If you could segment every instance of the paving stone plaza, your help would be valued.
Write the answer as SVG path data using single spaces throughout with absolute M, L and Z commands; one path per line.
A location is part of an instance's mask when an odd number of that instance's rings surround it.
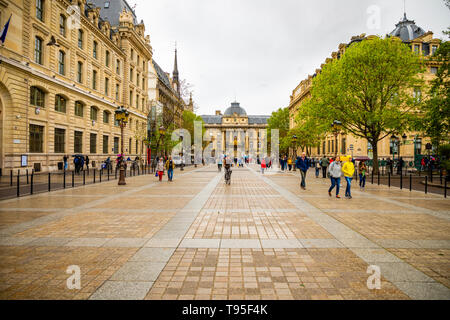
M 438 195 L 368 184 L 364 192 L 354 185 L 351 200 L 328 197 L 329 179 L 314 178 L 312 171 L 308 173 L 306 191 L 301 190 L 299 172 L 282 173 L 275 168 L 263 175 L 252 165 L 233 169 L 231 186 L 224 185 L 223 173 L 217 172 L 217 166 L 200 166 L 175 171 L 174 182 L 160 182 L 152 175 L 128 177 L 126 186 L 118 186 L 115 181 L 0 201 L 0 299 L 66 299 L 99 300 L 108 299 L 167 300 L 336 300 L 375 299 L 450 299 L 450 200 Z M 69 266 L 78 266 L 81 273 L 79 289 L 69 289 L 66 282 L 71 275 L 66 272 Z M 368 266 L 378 266 L 381 277 L 380 289 L 368 287 Z

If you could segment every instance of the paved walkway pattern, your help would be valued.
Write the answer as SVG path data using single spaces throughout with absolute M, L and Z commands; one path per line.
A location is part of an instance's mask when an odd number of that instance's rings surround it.
M 119 188 L 115 181 L 0 202 L 0 299 L 450 299 L 450 201 L 441 196 L 368 184 L 364 192 L 353 186 L 353 200 L 330 198 L 327 193 L 328 179 L 316 179 L 309 172 L 306 191 L 299 189 L 299 173 L 280 173 L 274 170 L 261 176 L 255 165 L 240 169 L 234 169 L 231 186 L 227 186 L 214 166 L 194 168 L 175 172 L 174 182 L 159 182 L 152 176 L 127 178 L 128 185 Z M 81 271 L 81 290 L 67 289 L 67 267 L 78 265 Z M 369 265 L 379 266 L 381 273 L 381 290 L 367 288 L 368 270 Z

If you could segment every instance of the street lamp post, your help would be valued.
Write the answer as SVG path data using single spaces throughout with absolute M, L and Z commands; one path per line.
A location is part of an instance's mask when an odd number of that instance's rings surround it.
M 338 136 L 340 133 L 342 127 L 342 123 L 339 121 L 338 120 L 334 120 L 331 126 L 332 128 L 333 133 L 335 137 L 335 158 L 337 157 L 338 149 Z
M 296 167 L 297 153 L 297 139 L 298 139 L 296 135 L 293 135 L 292 137 L 292 141 L 294 144 L 294 152 L 293 171 L 296 171 Z
M 165 130 L 166 131 L 164 126 L 162 124 L 159 129 L 158 147 L 159 147 L 161 139 L 165 134 Z M 157 151 L 158 153 L 158 150 Z
M 120 173 L 119 178 L 118 185 L 126 185 L 125 179 L 124 154 L 124 129 L 126 125 L 127 121 L 128 123 L 129 113 L 127 109 L 126 109 L 122 106 L 121 106 L 116 109 L 115 114 L 115 118 L 119 123 L 121 131 L 121 146 L 120 169 Z

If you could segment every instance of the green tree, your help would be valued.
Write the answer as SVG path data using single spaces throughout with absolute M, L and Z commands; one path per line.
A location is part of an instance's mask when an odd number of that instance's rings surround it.
M 411 118 L 411 111 L 417 108 L 417 101 L 412 98 L 411 92 L 413 88 L 420 87 L 423 82 L 419 76 L 423 69 L 423 63 L 421 57 L 412 52 L 408 46 L 397 39 L 388 37 L 384 39 L 374 37 L 349 46 L 346 51 L 340 59 L 334 60 L 324 66 L 321 72 L 313 81 L 311 100 L 307 102 L 311 112 L 319 123 L 330 124 L 335 120 L 341 121 L 344 130 L 358 137 L 365 138 L 373 147 L 374 169 L 378 171 L 378 142 L 390 134 L 402 132 Z
M 267 130 L 268 138 L 268 150 L 270 153 L 271 143 L 271 130 L 275 129 L 279 130 L 279 141 L 280 143 L 279 148 L 279 152 L 282 154 L 287 152 L 289 148 L 289 144 L 285 143 L 286 142 L 285 138 L 289 130 L 289 107 L 280 108 L 276 111 L 272 112 L 271 116 L 268 120 L 268 126 Z
M 437 149 L 442 143 L 449 142 L 450 130 L 450 95 L 449 97 L 450 89 L 449 69 L 450 53 L 450 43 L 448 42 L 443 42 L 433 56 L 433 60 L 438 61 L 440 64 L 435 79 L 431 82 L 431 86 L 426 99 L 418 112 L 417 120 L 413 128 L 422 132 L 425 136 L 430 137 L 433 145 Z

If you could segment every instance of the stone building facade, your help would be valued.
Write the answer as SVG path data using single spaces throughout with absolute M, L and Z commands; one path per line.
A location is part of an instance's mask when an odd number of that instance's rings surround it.
M 267 148 L 263 142 L 266 135 L 267 121 L 271 116 L 248 115 L 238 102 L 233 102 L 230 107 L 225 110 L 223 115 L 220 110 L 216 111 L 215 115 L 201 115 L 206 131 L 204 139 L 211 142 L 210 147 L 211 157 L 216 158 L 221 154 L 227 154 L 234 158 L 249 155 L 253 159 L 267 152 Z
M 60 0 L 11 1 L 0 0 L 1 26 L 11 14 L 11 23 L 4 45 L 0 49 L 0 167 L 5 175 L 12 169 L 33 169 L 43 171 L 55 171 L 65 155 L 81 154 L 90 156 L 91 164 L 98 168 L 100 162 L 119 153 L 120 139 L 120 129 L 114 119 L 114 112 L 118 106 L 124 105 L 130 111 L 130 121 L 125 130 L 124 146 L 126 155 L 134 156 L 145 152 L 143 141 L 145 137 L 149 110 L 148 95 L 148 66 L 153 57 L 149 36 L 145 34 L 144 23 L 137 23 L 135 15 L 124 0 L 118 1 L 125 6 L 121 10 L 104 14 L 105 4 L 99 7 L 85 0 L 70 1 Z M 118 21 L 112 26 L 110 20 Z
M 426 70 L 423 75 L 424 81 L 429 82 L 434 78 L 439 66 L 438 63 L 430 59 L 431 55 L 439 48 L 440 40 L 433 37 L 433 33 L 430 31 L 426 32 L 421 28 L 416 25 L 414 21 L 407 19 L 406 13 L 403 18 L 388 36 L 397 37 L 410 46 L 413 51 L 424 56 L 426 60 Z M 336 155 L 342 155 L 353 154 L 354 157 L 365 158 L 372 158 L 372 149 L 366 140 L 349 134 L 348 135 L 340 134 L 336 137 L 331 133 L 315 147 L 311 148 L 311 157 L 317 157 L 322 156 L 333 157 Z M 322 67 L 334 59 L 338 59 L 344 54 L 346 49 L 350 44 L 374 37 L 363 34 L 358 36 L 353 37 L 348 44 L 344 43 L 340 44 L 337 51 L 332 53 L 331 58 L 328 57 L 320 69 L 316 69 L 314 75 L 309 75 L 307 79 L 302 80 L 292 92 L 290 99 L 289 109 L 290 117 L 290 128 L 296 127 L 295 118 L 304 101 L 311 97 L 311 88 L 314 77 L 320 73 Z M 396 144 L 391 146 L 390 136 L 378 142 L 378 155 L 379 159 L 393 158 L 395 151 L 395 157 L 397 160 L 399 151 L 401 157 L 408 161 L 414 161 L 415 155 L 426 154 L 425 146 L 429 139 L 422 137 L 416 132 L 405 132 L 406 139 L 404 140 L 400 137 L 401 143 L 398 151 Z M 422 94 L 418 89 L 411 89 L 411 94 L 420 98 Z M 298 149 L 297 155 L 303 150 Z M 295 152 L 292 149 L 291 154 Z M 403 136 L 403 132 L 399 135 Z

